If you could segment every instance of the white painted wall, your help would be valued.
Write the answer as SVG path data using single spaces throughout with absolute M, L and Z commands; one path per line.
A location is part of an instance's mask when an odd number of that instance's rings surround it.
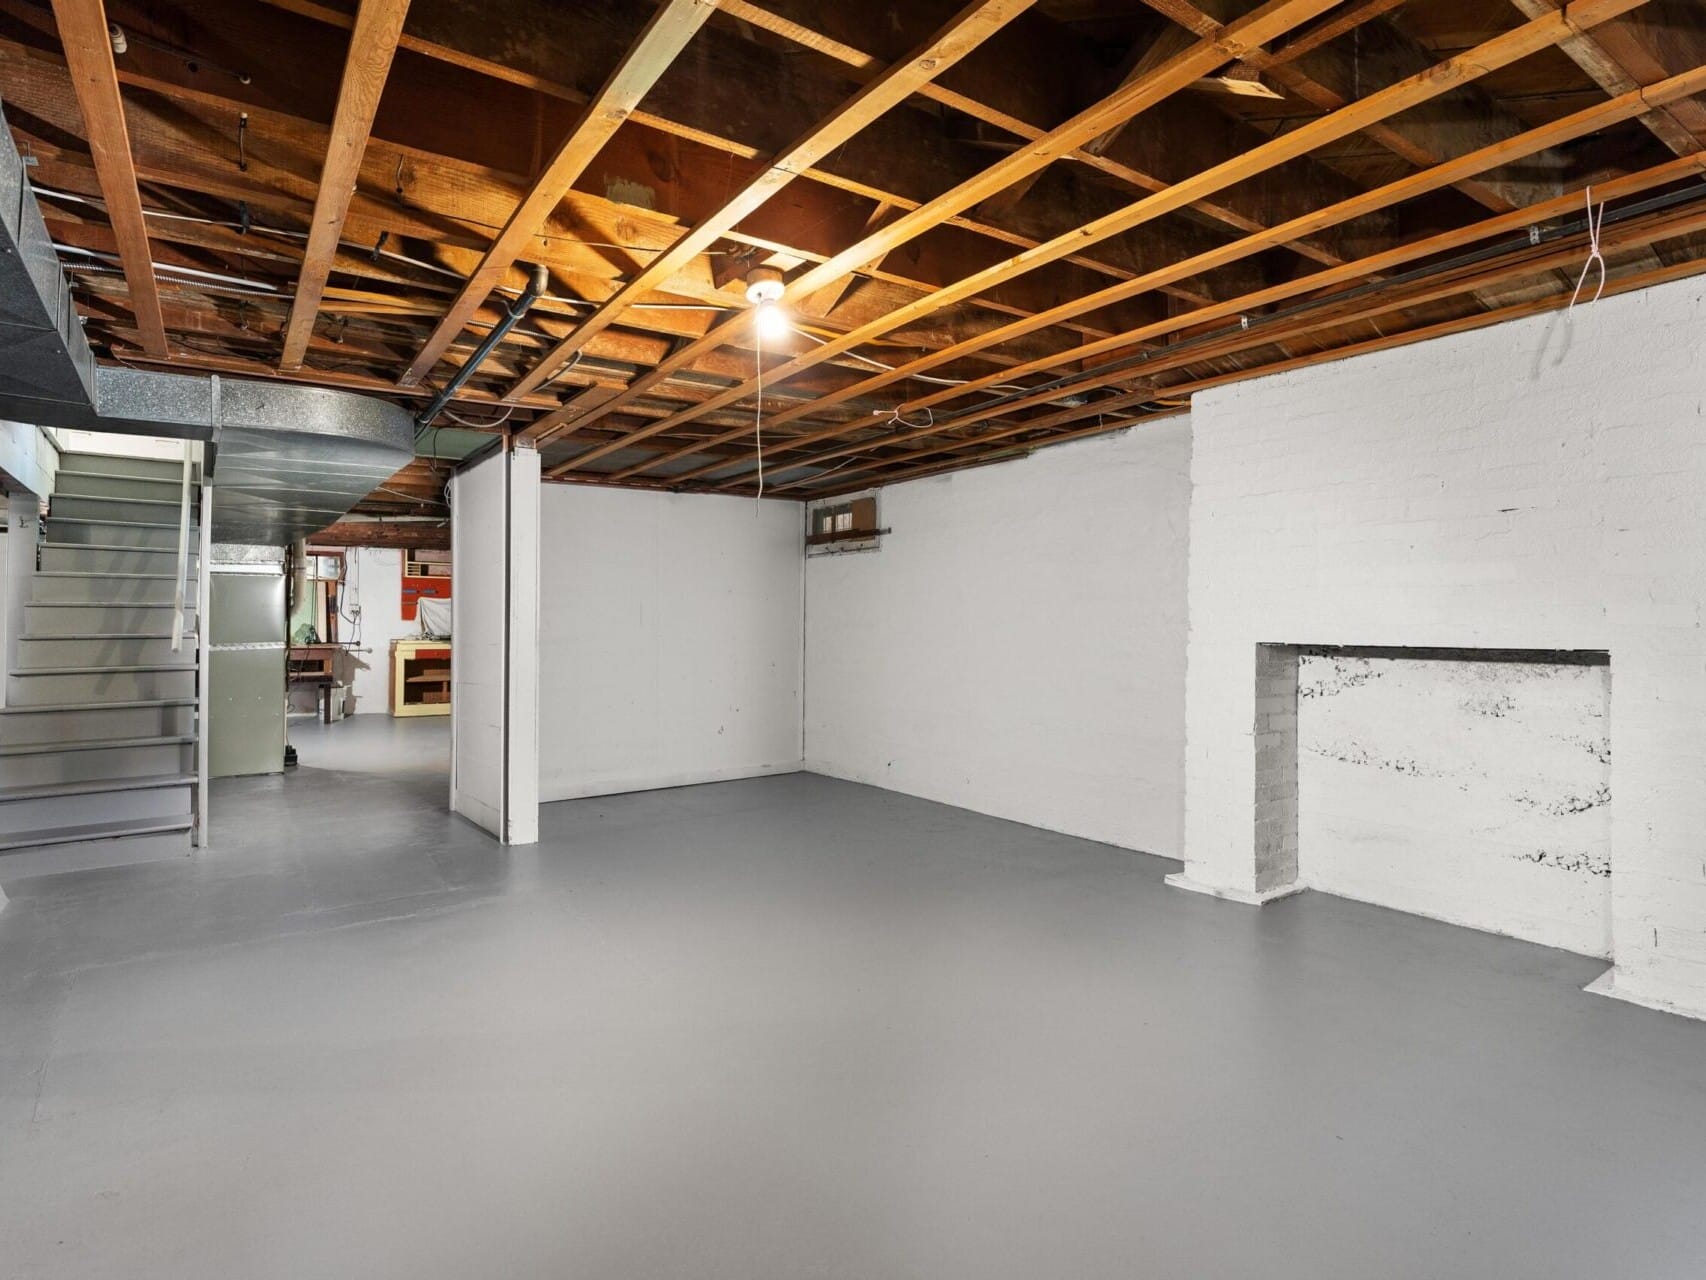
M 1298 876 L 1312 888 L 1604 958 L 1611 954 L 1610 672 L 1602 665 L 1303 654 L 1298 663 Z
M 17 486 L 44 500 L 52 494 L 58 466 L 58 452 L 45 429 L 32 424 L 0 419 L 0 470 Z
M 788 503 L 699 495 L 674 495 L 589 487 L 547 486 L 543 495 L 543 562 L 541 596 L 541 797 L 555 800 L 797 770 L 801 760 L 801 613 L 803 529 L 799 507 Z
M 537 675 L 539 655 L 537 616 L 540 551 L 540 470 L 537 452 L 525 449 L 495 455 L 456 474 L 452 482 L 452 553 L 457 585 L 453 594 L 451 807 L 508 844 L 536 843 L 538 836 L 539 757 Z
M 350 548 L 346 553 L 346 579 L 342 608 L 347 616 L 355 603 L 360 605 L 359 648 L 369 651 L 350 654 L 353 713 L 389 713 L 390 646 L 393 639 L 418 635 L 418 623 L 401 618 L 402 550 L 383 548 Z M 343 620 L 340 624 L 347 638 L 349 623 Z
M 1047 450 L 1027 459 L 889 487 L 880 493 L 879 522 L 892 530 L 877 551 L 808 559 L 806 745 L 808 768 L 1068 833 L 1176 857 L 1181 843 L 1187 513 L 1191 440 L 1186 420 L 1174 419 L 1138 431 Z
M 389 714 L 390 644 L 393 639 L 418 635 L 418 623 L 401 618 L 402 551 L 384 548 L 350 548 L 346 550 L 346 579 L 340 607 L 339 638 L 348 647 L 338 658 L 334 666 L 338 680 L 351 690 L 347 714 Z M 315 690 L 303 688 L 291 692 L 291 713 L 319 713 L 319 696 Z M 357 622 L 350 621 L 358 604 L 361 612 Z
M 1698 360 L 1706 324 L 1706 283 L 1685 281 L 1499 327 L 1229 386 L 1195 397 L 1193 426 L 1185 857 L 1190 878 L 1207 886 L 1252 890 L 1254 648 L 1259 642 L 1609 650 L 1612 682 L 1612 900 L 1616 995 L 1706 1015 L 1706 467 L 1706 389 Z
M 9 481 L 7 494 L 0 494 L 0 519 L 4 520 L 4 545 L 0 552 L 0 654 L 4 655 L 9 670 L 15 664 L 18 640 L 21 635 L 34 572 L 42 502 L 52 493 L 58 466 L 58 452 L 45 430 L 32 424 L 0 419 L 0 470 Z
M 180 461 L 183 455 L 183 441 L 179 439 L 67 428 L 56 428 L 55 433 L 61 448 L 68 452 L 90 452 L 160 460 Z

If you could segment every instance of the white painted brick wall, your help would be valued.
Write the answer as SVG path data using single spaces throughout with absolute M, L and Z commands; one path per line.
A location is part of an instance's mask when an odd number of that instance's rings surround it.
M 1246 894 L 1255 890 L 1252 735 L 1256 645 L 1261 642 L 1610 650 L 1612 663 L 1613 937 L 1618 994 L 1706 1015 L 1706 404 L 1706 284 L 1690 280 L 1486 330 L 1230 386 L 1196 397 L 1193 425 L 1185 855 L 1192 880 Z
M 1310 887 L 1603 958 L 1611 955 L 1609 669 L 1604 665 L 1377 656 L 1307 655 L 1301 658 L 1295 792 L 1298 798 L 1298 873 Z
M 1176 857 L 1181 843 L 1184 726 L 1185 564 L 1190 442 L 1188 424 L 1177 418 L 1126 434 L 1047 450 L 1029 459 L 890 487 L 880 493 L 880 522 L 893 530 L 876 553 L 810 557 L 807 562 L 806 767 L 1064 832 Z

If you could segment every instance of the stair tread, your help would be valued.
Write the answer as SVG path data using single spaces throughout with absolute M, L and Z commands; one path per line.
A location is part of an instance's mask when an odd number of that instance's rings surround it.
M 76 827 L 65 827 L 0 835 L 0 852 L 23 848 L 189 830 L 194 820 L 189 814 L 170 817 L 119 820 Z
M 118 666 L 104 667 L 14 667 L 10 673 L 14 676 L 112 676 L 121 672 L 160 671 L 194 671 L 194 665 L 181 662 L 121 662 Z
M 73 740 L 53 743 L 0 744 L 0 757 L 51 754 L 78 751 L 189 744 L 195 742 L 195 735 L 164 735 L 130 738 Z
M 152 456 L 143 454 L 125 454 L 95 449 L 79 449 L 63 448 L 60 454 L 60 463 L 62 467 L 71 462 L 92 459 L 98 459 L 131 463 L 148 463 L 177 466 L 181 466 L 181 457 Z
M 109 710 L 196 705 L 198 700 L 192 697 L 141 699 L 107 702 L 89 702 L 30 705 L 15 705 L 0 707 L 0 716 L 11 714 L 32 714 L 44 712 L 68 712 L 98 710 Z
M 172 573 L 151 573 L 99 571 L 51 570 L 36 570 L 36 577 L 108 579 L 131 579 L 175 581 L 179 575 Z
M 28 785 L 0 789 L 0 803 L 71 796 L 97 795 L 112 792 L 136 791 L 197 784 L 197 775 L 184 773 L 173 773 L 130 778 L 84 781 L 71 781 Z
M 91 632 L 48 635 L 27 635 L 18 637 L 19 641 L 41 642 L 123 640 L 168 640 L 172 638 L 170 632 Z M 182 638 L 186 645 L 190 645 L 199 638 L 196 632 L 185 632 Z
M 55 493 L 54 497 L 62 497 L 76 501 L 137 503 L 141 504 L 178 507 L 182 505 L 181 498 L 174 499 L 148 498 L 92 494 Z
M 55 515 L 50 512 L 47 518 L 50 523 L 55 522 L 71 524 L 98 525 L 139 528 L 177 530 L 180 526 L 178 522 L 154 522 L 107 519 L 94 517 Z M 199 527 L 192 523 L 191 530 Z
M 124 544 L 90 543 L 45 541 L 40 544 L 41 549 L 71 551 L 108 551 L 132 553 L 141 552 L 149 554 L 176 554 L 175 548 L 141 548 Z M 192 557 L 197 554 L 198 548 L 193 545 L 187 550 Z
M 156 476 L 135 474 L 118 471 L 100 471 L 78 468 L 62 469 L 64 475 L 166 485 L 181 485 L 181 476 Z

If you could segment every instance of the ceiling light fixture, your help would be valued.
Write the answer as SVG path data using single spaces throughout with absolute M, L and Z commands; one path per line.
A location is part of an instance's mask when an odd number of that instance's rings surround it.
M 748 271 L 745 295 L 756 311 L 755 322 L 760 338 L 778 340 L 792 331 L 792 325 L 786 312 L 780 304 L 784 289 L 783 275 L 776 267 L 758 266 Z

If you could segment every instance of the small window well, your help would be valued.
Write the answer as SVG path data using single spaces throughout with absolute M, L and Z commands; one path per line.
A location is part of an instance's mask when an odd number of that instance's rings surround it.
M 843 500 L 829 501 L 809 507 L 807 517 L 806 544 L 810 553 L 818 553 L 876 549 L 881 536 L 889 531 L 878 527 L 877 500 L 875 494 Z

